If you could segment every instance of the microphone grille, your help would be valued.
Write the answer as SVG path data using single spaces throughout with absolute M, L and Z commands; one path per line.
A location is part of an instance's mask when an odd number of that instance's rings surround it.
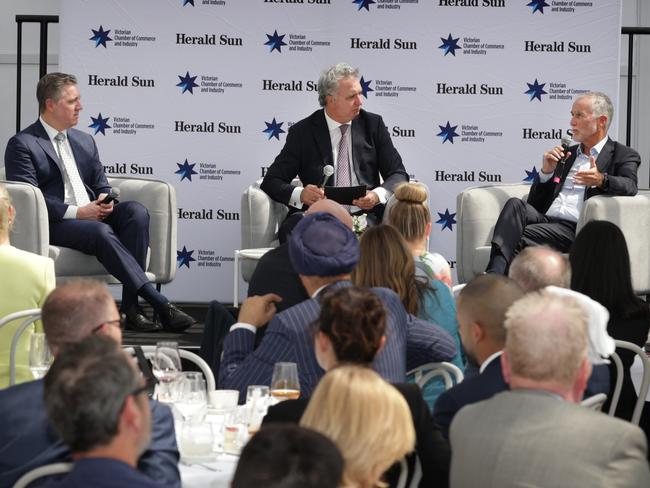
M 569 146 L 571 144 L 572 140 L 571 134 L 567 133 L 562 137 L 561 141 L 561 145 L 565 146 Z
M 120 188 L 113 188 L 112 187 L 111 192 L 114 196 L 114 198 L 118 198 L 119 197 L 121 192 Z
M 327 165 L 323 167 L 323 174 L 328 177 L 334 174 L 334 169 L 332 165 Z

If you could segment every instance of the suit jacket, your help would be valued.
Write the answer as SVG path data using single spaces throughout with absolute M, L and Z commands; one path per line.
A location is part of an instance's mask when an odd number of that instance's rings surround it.
M 50 463 L 70 461 L 70 451 L 55 432 L 48 419 L 43 401 L 43 381 L 39 380 L 14 386 L 0 391 L 0 486 L 5 487 L 11 486 L 23 474 L 37 467 Z M 157 402 L 150 401 L 152 423 L 151 442 L 138 461 L 138 469 L 151 479 L 169 487 L 181 487 L 178 466 L 179 455 L 176 443 L 173 419 L 170 408 Z
M 304 119 L 296 123 L 289 129 L 284 147 L 266 173 L 261 187 L 272 199 L 281 203 L 288 204 L 294 188 L 290 182 L 297 176 L 305 186 L 309 184 L 320 185 L 323 179 L 323 166 L 334 165 L 330 136 L 323 108 Z M 360 184 L 364 184 L 370 189 L 380 186 L 380 174 L 384 181 L 381 186 L 391 191 L 399 183 L 408 181 L 408 175 L 405 170 L 400 155 L 394 147 L 381 116 L 361 110 L 359 115 L 353 120 L 351 125 L 353 168 Z M 330 177 L 328 185 L 333 183 L 333 177 Z
M 224 342 L 219 384 L 220 388 L 240 390 L 240 401 L 245 399 L 247 386 L 256 384 L 270 385 L 275 362 L 293 362 L 297 364 L 302 396 L 309 397 L 324 372 L 317 362 L 314 351 L 313 324 L 320 312 L 320 305 L 317 299 L 311 298 L 276 315 L 269 324 L 265 335 L 258 348 L 254 350 L 255 334 L 243 329 L 235 329 L 228 334 Z M 378 354 L 372 367 L 390 383 L 404 382 L 406 371 L 424 363 L 451 360 L 456 353 L 455 343 L 448 333 L 438 327 L 422 321 L 406 313 L 398 297 L 393 291 L 383 288 L 373 288 L 373 292 L 377 294 L 388 312 L 386 345 Z M 351 285 L 350 281 L 339 281 L 329 286 L 335 288 Z
M 419 387 L 414 384 L 398 383 L 393 385 L 405 398 L 409 406 L 413 420 L 416 437 L 416 452 L 422 468 L 422 477 L 419 486 L 425 488 L 444 487 L 448 486 L 448 481 L 450 458 L 449 446 L 447 442 L 442 436 L 439 428 L 434 422 L 430 414 Z M 270 407 L 263 421 L 263 426 L 280 422 L 299 423 L 309 401 L 306 397 L 295 400 L 285 401 Z M 392 486 L 396 486 L 399 475 L 399 470 L 390 470 L 389 477 Z M 411 473 L 413 472 L 414 458 L 409 456 L 408 461 Z
M 641 162 L 639 154 L 635 150 L 608 138 L 596 161 L 599 173 L 608 173 L 609 187 L 606 191 L 599 188 L 587 188 L 584 194 L 585 200 L 593 196 L 603 194 L 618 196 L 634 196 L 637 192 L 637 169 Z M 536 176 L 529 194 L 527 202 L 537 209 L 541 213 L 545 213 L 559 193 L 577 156 L 578 144 L 569 149 L 571 154 L 563 168 L 560 184 L 553 183 L 553 177 L 542 184 Z
M 456 416 L 451 425 L 450 435 L 452 454 L 450 479 L 452 487 L 472 488 L 530 487 L 650 487 L 650 472 L 646 458 L 646 441 L 642 431 L 636 426 L 596 411 L 563 401 L 546 392 L 534 390 L 514 390 L 500 393 L 492 398 L 463 408 Z
M 165 484 L 154 482 L 124 462 L 108 458 L 83 458 L 75 461 L 73 468 L 67 475 L 59 476 L 54 479 L 48 479 L 42 488 L 84 488 L 88 487 L 99 488 L 120 488 L 124 487 L 135 488 L 162 488 Z
M 8 180 L 28 183 L 39 188 L 43 194 L 48 211 L 49 221 L 54 222 L 60 222 L 67 209 L 68 205 L 64 203 L 64 186 L 61 165 L 56 151 L 43 126 L 39 120 L 11 138 L 8 143 L 5 153 L 5 167 Z M 82 180 L 91 201 L 96 199 L 100 193 L 108 193 L 110 188 L 100 161 L 97 148 L 93 137 L 81 131 L 72 128 L 67 130 L 67 136 Z
M 466 379 L 443 393 L 439 396 L 434 408 L 434 419 L 440 427 L 441 431 L 445 438 L 449 438 L 449 427 L 458 411 L 466 405 L 472 404 L 492 397 L 496 394 L 509 389 L 509 385 L 505 381 L 503 377 L 500 358 L 498 357 L 490 362 L 481 374 Z
M 24 251 L 9 245 L 0 245 L 0 268 L 2 275 L 0 282 L 0 317 L 16 312 L 28 309 L 41 308 L 48 294 L 55 286 L 55 278 L 54 263 L 52 259 Z M 6 325 L 0 329 L 0 388 L 6 388 L 9 383 L 9 355 L 11 342 L 15 332 L 22 320 L 18 320 Z M 29 341 L 29 328 L 21 337 L 17 347 L 16 368 L 16 382 L 32 381 L 33 377 L 28 365 Z M 39 321 L 36 326 L 41 330 Z

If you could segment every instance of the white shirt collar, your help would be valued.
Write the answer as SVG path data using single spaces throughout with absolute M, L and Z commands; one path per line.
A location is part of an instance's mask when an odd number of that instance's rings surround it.
M 345 123 L 347 124 L 342 124 L 336 121 L 330 117 L 327 113 L 326 109 L 323 109 L 327 124 L 329 132 L 331 132 L 335 130 L 339 130 L 339 126 L 346 125 L 350 126 L 351 122 Z
M 67 132 L 66 130 L 60 131 L 54 128 L 44 121 L 44 119 L 40 116 L 39 115 L 39 119 L 51 141 L 54 142 L 55 139 L 54 139 L 56 135 L 60 132 L 62 132 L 66 137 L 67 139 Z
M 328 286 L 329 286 L 329 282 L 328 284 L 323 285 L 316 290 L 310 297 L 316 299 L 321 292 L 321 291 Z
M 590 149 L 590 154 L 586 155 L 588 156 L 592 156 L 590 155 L 598 156 L 608 139 L 608 135 L 607 135 Z M 582 149 L 582 144 L 578 144 L 578 154 L 576 155 L 580 155 L 583 154 Z
M 494 360 L 502 355 L 503 351 L 499 350 L 491 355 L 487 358 L 485 360 L 481 365 L 479 369 L 479 374 L 482 374 L 489 364 Z

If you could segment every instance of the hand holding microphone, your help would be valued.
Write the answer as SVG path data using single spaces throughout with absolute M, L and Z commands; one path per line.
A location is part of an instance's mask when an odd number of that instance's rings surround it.
M 311 184 L 306 185 L 303 189 L 300 195 L 300 199 L 303 204 L 310 206 L 317 201 L 325 198 L 323 187 L 329 178 L 334 172 L 334 169 L 332 165 L 325 165 L 323 168 L 323 177 L 322 181 L 319 186 Z
M 572 131 L 568 130 L 566 134 L 562 138 L 560 145 L 555 147 L 544 154 L 543 161 L 542 172 L 547 174 L 554 173 L 553 182 L 557 184 L 559 183 L 564 170 L 564 166 L 571 154 L 569 150 L 572 140 Z
M 334 169 L 332 165 L 325 165 L 323 168 L 323 178 L 322 183 L 318 186 L 322 189 L 325 185 L 325 184 L 331 175 L 332 176 L 334 173 Z

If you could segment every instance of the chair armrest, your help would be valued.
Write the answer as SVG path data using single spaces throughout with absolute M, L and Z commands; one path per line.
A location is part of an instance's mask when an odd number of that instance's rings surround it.
M 16 216 L 10 236 L 11 244 L 17 248 L 44 256 L 48 256 L 49 242 L 49 224 L 47 208 L 42 194 L 39 188 L 26 183 L 1 180 L 0 181 L 6 187 L 16 211 Z
M 525 199 L 530 189 L 530 184 L 511 184 L 509 185 L 487 186 L 468 188 L 457 195 L 456 261 L 458 282 L 465 283 L 473 278 L 472 265 L 473 258 L 476 248 L 490 245 L 494 226 L 501 210 L 509 198 L 515 197 Z
M 286 206 L 271 199 L 260 187 L 261 179 L 247 187 L 241 198 L 241 249 L 274 247 L 278 244 L 277 230 L 286 217 L 288 210 Z
M 156 275 L 156 283 L 164 284 L 174 280 L 176 269 L 177 229 L 177 208 L 175 188 L 167 182 L 151 179 L 124 177 L 109 177 L 108 181 L 112 187 L 120 189 L 120 201 L 137 201 L 148 209 L 150 217 L 149 233 L 151 254 L 148 270 Z

